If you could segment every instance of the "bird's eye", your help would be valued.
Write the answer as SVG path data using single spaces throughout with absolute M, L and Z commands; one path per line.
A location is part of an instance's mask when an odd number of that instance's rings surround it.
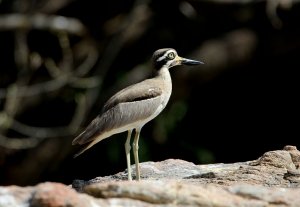
M 168 58 L 170 59 L 174 59 L 175 58 L 175 54 L 172 52 L 168 54 Z

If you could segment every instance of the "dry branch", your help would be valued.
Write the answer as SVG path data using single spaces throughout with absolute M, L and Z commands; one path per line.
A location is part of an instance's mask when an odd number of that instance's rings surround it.
M 67 32 L 68 34 L 82 36 L 86 34 L 86 30 L 84 26 L 78 19 L 67 17 L 51 15 L 39 14 L 30 15 L 20 14 L 7 14 L 0 16 L 0 31 L 13 30 L 26 30 L 35 29 L 48 31 L 59 32 Z
M 57 127 L 49 127 L 49 128 L 30 126 L 25 123 L 17 122 L 16 117 L 18 111 L 22 111 L 26 109 L 26 104 L 23 104 L 24 100 L 30 98 L 30 100 L 39 100 L 40 95 L 60 90 L 67 86 L 74 88 L 82 88 L 87 89 L 97 87 L 100 83 L 98 77 L 88 76 L 90 77 L 84 77 L 91 69 L 95 64 L 98 58 L 98 52 L 95 47 L 86 35 L 86 29 L 82 23 L 77 19 L 59 16 L 40 14 L 31 15 L 21 14 L 9 14 L 0 16 L 0 31 L 13 31 L 15 35 L 15 62 L 18 72 L 16 81 L 12 83 L 6 88 L 0 88 L 0 100 L 5 102 L 4 107 L 0 114 L 1 131 L 0 134 L 0 145 L 9 149 L 22 149 L 34 147 L 44 139 L 49 138 L 63 136 L 69 136 L 75 133 L 84 119 L 87 110 L 86 99 L 87 94 L 77 97 L 75 112 L 70 122 L 67 126 Z M 36 52 L 31 53 L 27 41 L 28 32 L 33 29 L 46 31 L 57 36 L 62 53 L 62 58 L 58 64 L 50 57 L 44 58 Z M 83 44 L 90 48 L 85 51 L 82 62 L 75 67 L 74 52 L 69 39 L 70 35 L 76 35 L 81 37 Z M 36 83 L 29 83 L 29 81 L 36 71 L 44 65 L 51 76 L 49 80 Z M 10 138 L 5 135 L 8 130 L 14 130 L 25 137 L 20 137 Z M 34 70 L 30 70 L 31 59 L 33 55 L 39 60 Z

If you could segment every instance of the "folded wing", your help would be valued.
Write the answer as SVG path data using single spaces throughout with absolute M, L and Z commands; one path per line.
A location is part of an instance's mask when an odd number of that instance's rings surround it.
M 73 140 L 72 144 L 80 144 L 80 145 L 88 143 L 99 137 L 103 133 L 111 131 L 118 128 L 123 127 L 147 118 L 154 114 L 161 103 L 161 97 L 162 91 L 158 84 L 153 84 L 153 78 L 152 81 L 147 80 L 128 87 L 122 90 L 113 96 L 108 100 L 104 106 L 101 114 L 94 119 L 80 135 Z

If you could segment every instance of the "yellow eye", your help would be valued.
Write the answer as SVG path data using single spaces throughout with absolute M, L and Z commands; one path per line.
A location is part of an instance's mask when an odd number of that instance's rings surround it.
M 172 52 L 168 54 L 168 58 L 170 59 L 174 59 L 175 58 L 175 54 Z

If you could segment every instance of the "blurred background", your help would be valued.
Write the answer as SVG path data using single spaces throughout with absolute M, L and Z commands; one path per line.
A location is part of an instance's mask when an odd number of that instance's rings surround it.
M 170 1 L 148 0 L 50 0 L 0 0 L 0 185 L 31 185 L 45 181 L 55 181 L 69 184 L 75 179 L 91 179 L 95 177 L 113 174 L 127 169 L 124 148 L 127 133 L 115 135 L 99 143 L 76 159 L 72 157 L 80 148 L 71 145 L 71 141 L 100 111 L 106 100 L 117 91 L 152 75 L 151 56 L 156 49 L 167 47 L 175 48 L 181 56 L 202 61 L 206 64 L 191 68 L 182 66 L 170 69 L 173 82 L 173 93 L 170 101 L 163 113 L 142 128 L 140 143 L 140 161 L 161 161 L 169 158 L 182 159 L 198 164 L 222 162 L 226 163 L 253 160 L 268 150 L 282 149 L 287 144 L 299 146 L 299 104 L 300 34 L 300 0 L 175 0 Z

